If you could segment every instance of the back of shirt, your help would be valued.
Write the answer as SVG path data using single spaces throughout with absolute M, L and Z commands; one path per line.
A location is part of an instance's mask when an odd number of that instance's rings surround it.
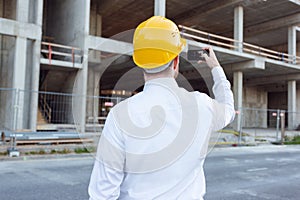
M 209 109 L 208 100 L 206 95 L 198 93 L 191 93 L 179 88 L 172 79 L 162 79 L 147 83 L 143 92 L 128 100 L 118 106 L 123 108 L 127 106 L 128 116 L 130 120 L 126 120 L 123 111 L 117 107 L 113 112 L 114 117 L 117 123 L 123 125 L 119 127 L 123 135 L 125 135 L 124 141 L 125 153 L 125 174 L 124 179 L 121 185 L 121 192 L 120 199 L 178 199 L 181 195 L 183 199 L 200 199 L 205 192 L 205 183 L 202 169 L 204 157 L 204 143 L 208 136 L 213 115 Z M 125 130 L 129 123 L 133 123 L 133 126 L 136 126 L 135 131 L 133 129 Z M 156 125 L 154 121 L 159 119 L 159 125 Z M 185 192 L 194 188 L 192 192 Z M 142 131 L 140 127 L 144 128 Z
M 218 87 L 217 83 L 215 88 L 223 102 L 217 102 L 206 95 L 198 92 L 189 92 L 179 87 L 173 78 L 162 78 L 146 82 L 144 91 L 122 102 L 113 108 L 108 117 L 99 143 L 98 150 L 89 188 L 90 199 L 124 199 L 128 200 L 143 199 L 202 199 L 205 193 L 205 180 L 203 170 L 203 164 L 205 157 L 210 133 L 227 125 L 233 118 L 233 101 L 229 83 L 225 82 Z M 220 82 L 224 76 L 221 70 Z

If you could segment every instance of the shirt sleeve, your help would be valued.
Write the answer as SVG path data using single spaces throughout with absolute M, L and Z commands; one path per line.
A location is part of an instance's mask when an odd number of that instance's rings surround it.
M 222 67 L 218 66 L 213 68 L 212 71 L 213 81 L 214 79 L 213 91 L 215 98 L 216 99 L 212 100 L 213 114 L 214 115 L 213 120 L 212 130 L 215 131 L 219 130 L 223 128 L 233 121 L 235 116 L 234 103 L 233 94 L 231 90 L 231 86 L 229 81 L 227 79 Z
M 114 200 L 119 198 L 120 192 L 120 185 L 122 182 L 124 176 L 123 167 L 125 162 L 124 149 L 124 141 L 121 134 L 119 130 L 115 124 L 115 120 L 111 111 L 107 118 L 104 128 L 99 141 L 97 152 L 94 165 L 91 176 L 88 191 L 91 200 Z

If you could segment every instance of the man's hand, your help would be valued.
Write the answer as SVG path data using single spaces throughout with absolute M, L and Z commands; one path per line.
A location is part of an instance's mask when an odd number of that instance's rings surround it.
M 215 67 L 220 66 L 220 65 L 212 48 L 213 47 L 208 46 L 210 47 L 204 47 L 203 49 L 208 51 L 209 53 L 209 55 L 205 54 L 203 54 L 203 56 L 205 59 L 205 61 L 209 67 L 209 68 L 213 69 Z M 198 61 L 198 63 L 202 63 L 204 61 Z

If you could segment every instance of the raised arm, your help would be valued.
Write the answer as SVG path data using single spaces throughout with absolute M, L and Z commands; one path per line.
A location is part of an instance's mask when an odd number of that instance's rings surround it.
M 234 103 L 233 94 L 231 90 L 231 86 L 228 80 L 227 79 L 223 69 L 220 65 L 218 60 L 212 48 L 213 47 L 205 47 L 204 49 L 209 51 L 209 55 L 205 54 L 203 55 L 208 66 L 211 70 L 214 82 L 213 88 L 213 92 L 216 99 L 212 101 L 214 112 L 214 119 L 213 130 L 218 130 L 223 128 L 233 121 L 235 116 Z

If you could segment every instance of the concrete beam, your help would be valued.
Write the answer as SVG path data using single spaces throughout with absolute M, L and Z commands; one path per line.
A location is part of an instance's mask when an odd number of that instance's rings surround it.
M 105 15 L 109 13 L 113 13 L 117 12 L 121 9 L 129 5 L 134 4 L 137 2 L 134 0 L 127 1 L 115 0 L 99 0 L 101 1 L 97 1 L 97 12 L 101 14 L 101 15 Z
M 183 13 L 180 14 L 173 17 L 178 24 L 183 23 L 188 21 L 192 23 L 197 22 L 202 16 L 206 16 L 218 10 L 220 10 L 229 6 L 237 4 L 243 2 L 242 0 L 219 0 L 217 1 L 212 1 L 204 6 L 202 5 L 200 5 Z
M 252 78 L 248 80 L 245 80 L 244 84 L 247 86 L 265 85 L 275 83 L 290 81 L 295 80 L 300 81 L 300 73 L 297 74 L 293 73 L 294 74 L 283 75 L 267 76 L 256 78 Z
M 157 16 L 165 16 L 166 14 L 166 0 L 154 0 L 154 15 Z
M 89 49 L 90 49 L 107 52 L 118 54 L 132 55 L 133 49 L 133 45 L 130 43 L 128 43 L 111 39 L 101 37 L 91 36 L 91 34 L 88 38 L 88 41 L 87 41 Z
M 229 67 L 230 66 L 233 71 L 242 71 L 248 69 L 260 69 L 264 70 L 265 68 L 265 60 L 263 58 L 259 57 L 255 58 L 257 59 L 241 62 L 235 63 L 228 65 L 224 65 L 227 67 Z
M 300 23 L 300 13 L 298 13 L 296 14 L 290 15 L 285 17 L 277 18 L 279 19 L 272 20 L 262 23 L 254 25 L 247 27 L 244 28 L 245 37 L 249 37 L 254 36 L 260 33 L 266 32 L 271 30 L 278 29 L 284 27 L 296 25 Z
M 298 0 L 288 0 L 291 2 L 296 4 L 300 6 L 300 1 Z
M 40 63 L 42 64 L 55 66 L 64 67 L 76 69 L 82 69 L 82 64 L 78 63 L 74 63 L 74 64 L 71 62 L 66 61 L 54 60 L 52 58 L 51 63 L 50 63 L 49 59 L 41 58 L 40 59 Z
M 33 24 L 21 22 L 19 22 L 12 20 L 1 18 L 0 19 L 0 34 L 8 35 L 13 36 L 17 36 L 34 40 L 40 40 L 41 38 L 42 33 L 41 28 L 40 26 Z

